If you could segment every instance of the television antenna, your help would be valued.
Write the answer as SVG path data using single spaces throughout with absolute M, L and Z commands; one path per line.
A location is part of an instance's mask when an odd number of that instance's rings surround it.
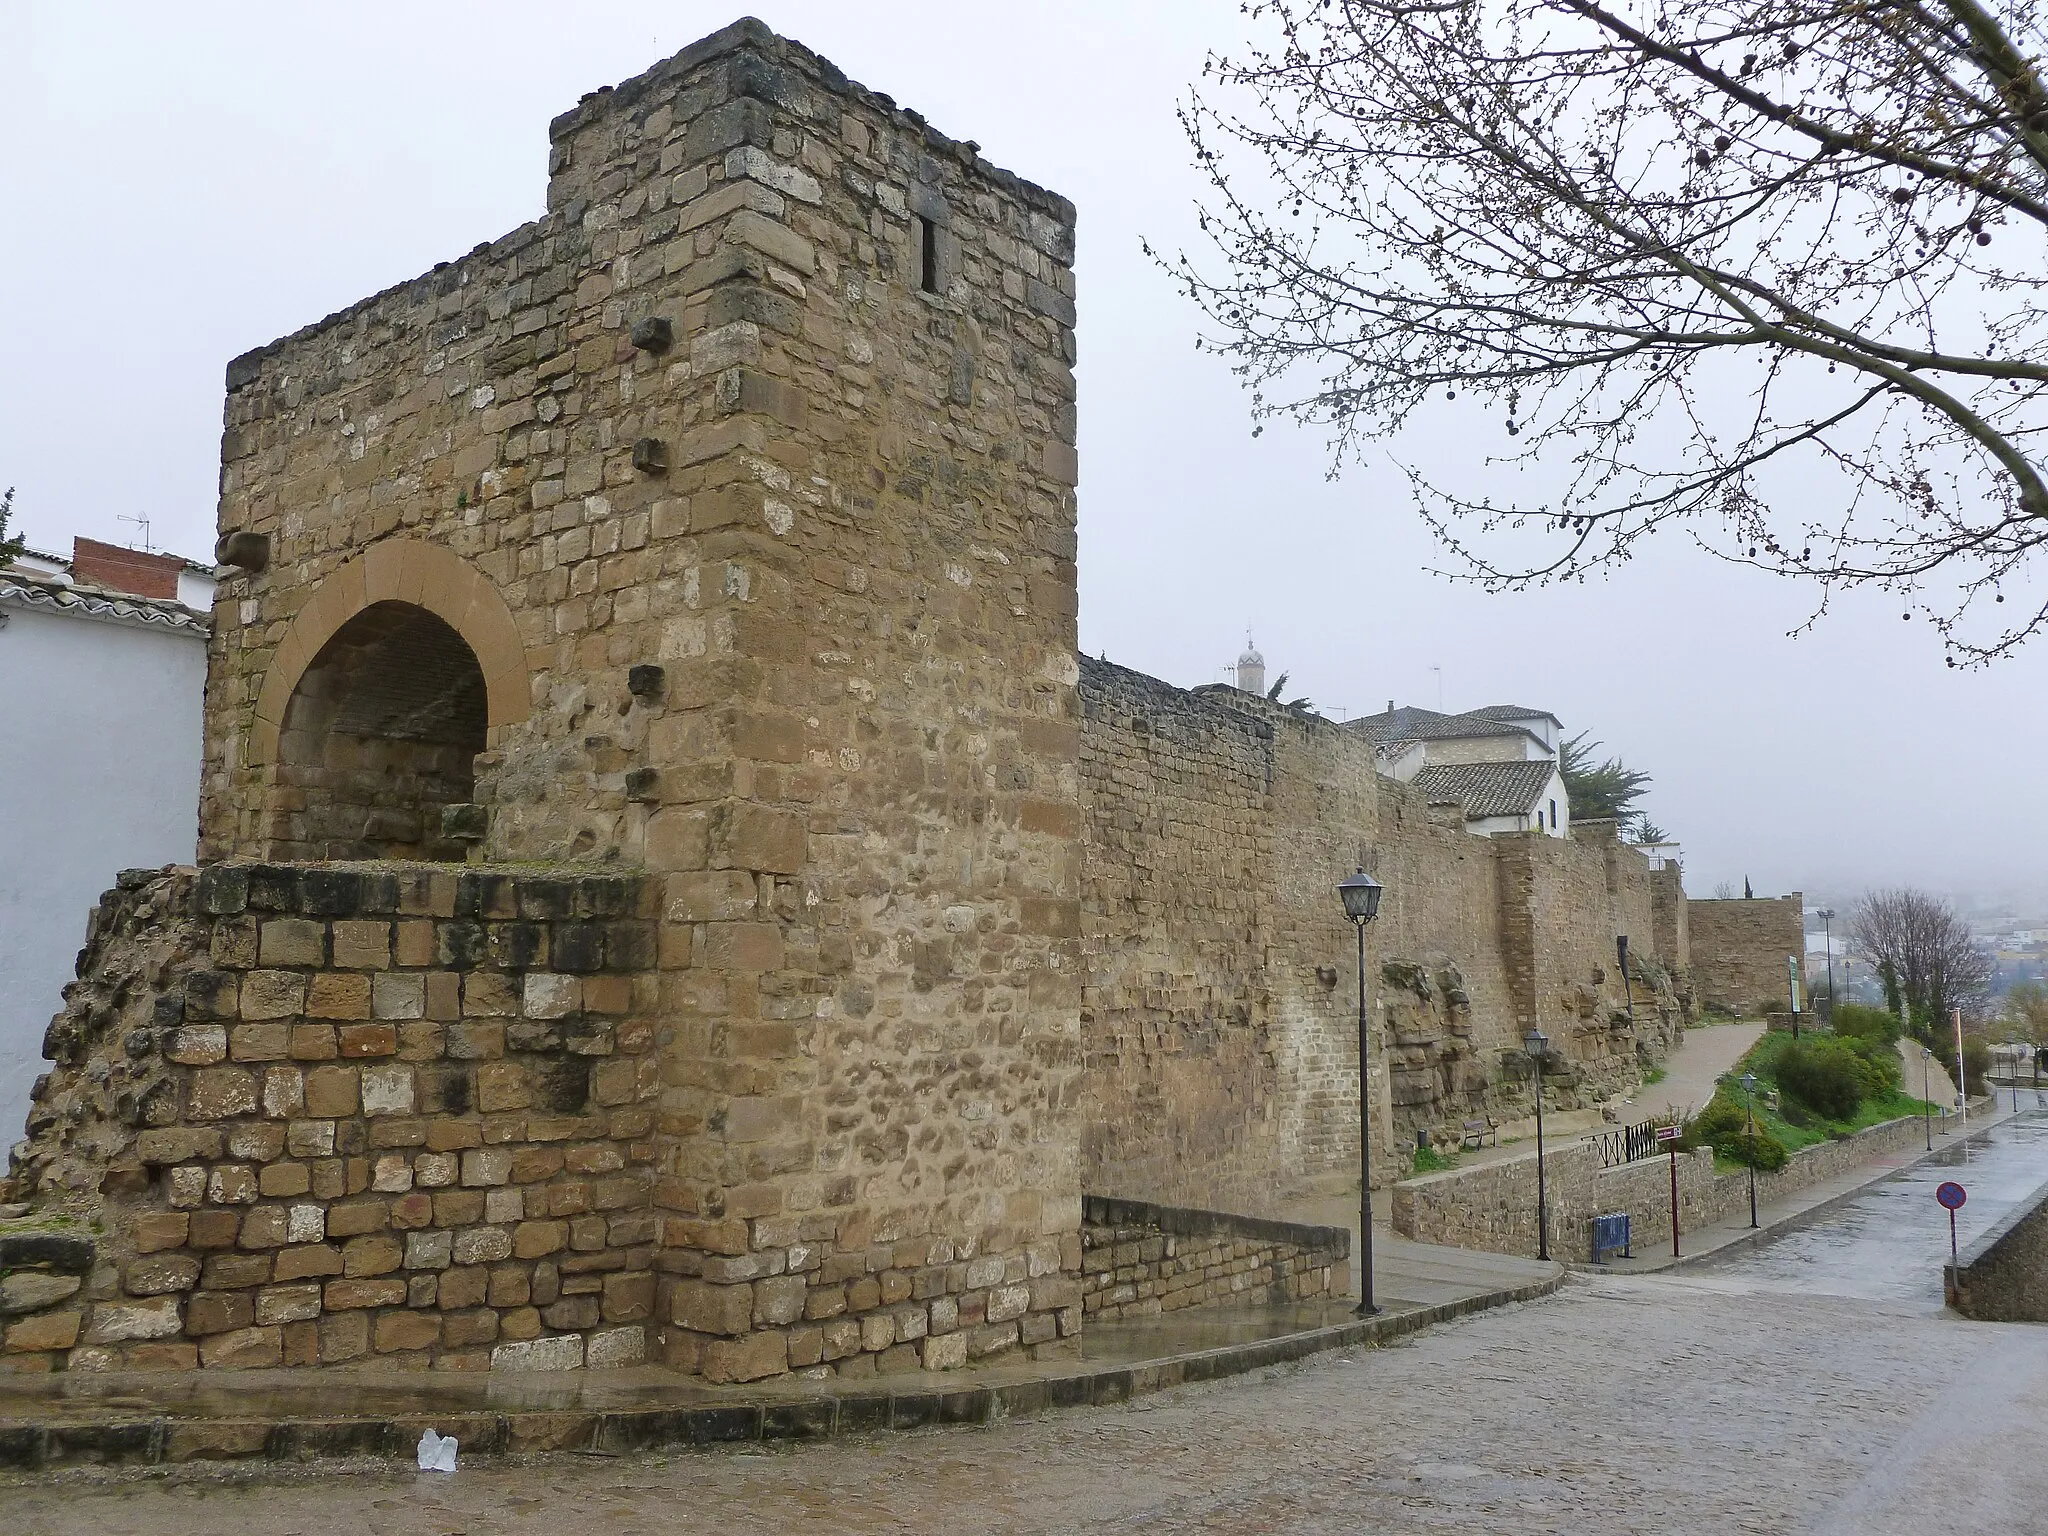
M 150 537 L 151 520 L 145 515 L 132 516 L 126 515 L 117 515 L 117 520 L 130 523 L 138 526 L 142 542 L 141 546 L 144 552 L 154 552 Z

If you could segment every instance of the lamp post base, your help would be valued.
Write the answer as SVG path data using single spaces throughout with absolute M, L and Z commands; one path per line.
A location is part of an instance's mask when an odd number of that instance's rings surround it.
M 1370 1317 L 1379 1315 L 1382 1309 L 1370 1302 L 1362 1302 L 1353 1309 L 1353 1315 L 1362 1318 Z

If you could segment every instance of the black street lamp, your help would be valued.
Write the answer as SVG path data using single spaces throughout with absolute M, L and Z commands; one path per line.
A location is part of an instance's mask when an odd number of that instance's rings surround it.
M 1369 1145 L 1368 1021 L 1366 1007 L 1365 958 L 1365 927 L 1377 917 L 1384 887 L 1359 868 L 1354 875 L 1339 882 L 1337 888 L 1347 918 L 1354 923 L 1357 935 L 1358 1016 L 1358 1096 L 1361 1192 L 1360 1221 L 1360 1303 L 1354 1315 L 1371 1316 L 1379 1311 L 1375 1303 L 1372 1255 L 1372 1217 Z
M 1832 955 L 1831 932 L 1831 921 L 1836 914 L 1834 909 L 1820 909 L 1817 915 L 1822 917 L 1824 924 L 1824 935 L 1827 957 L 1828 995 L 1826 1019 L 1829 1025 L 1833 1026 L 1836 1014 L 1835 978 Z
M 1544 1163 L 1543 1107 L 1543 1064 L 1549 1038 L 1538 1028 L 1532 1028 L 1525 1038 L 1525 1048 L 1535 1066 L 1539 1244 L 1538 1259 L 1549 1259 L 1547 1244 L 1547 1198 Z
M 1745 1102 L 1749 1173 L 1749 1197 L 1752 1230 L 1758 1228 L 1755 1150 L 1755 1130 L 1752 1098 L 1757 1079 L 1753 1073 L 1745 1073 L 1740 1080 L 1745 1094 Z

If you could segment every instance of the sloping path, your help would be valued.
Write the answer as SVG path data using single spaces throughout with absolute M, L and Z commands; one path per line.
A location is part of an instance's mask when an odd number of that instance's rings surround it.
M 1640 1090 L 1622 1115 L 1625 1123 L 1640 1123 L 1670 1112 L 1695 1113 L 1706 1106 L 1713 1094 L 1716 1082 L 1762 1037 L 1766 1028 L 1764 1021 L 1755 1020 L 1696 1026 L 1686 1031 L 1678 1048 L 1669 1055 L 1664 1080 Z

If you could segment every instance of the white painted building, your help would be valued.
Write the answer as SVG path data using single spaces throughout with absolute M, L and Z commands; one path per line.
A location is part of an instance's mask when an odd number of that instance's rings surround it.
M 1422 790 L 1432 802 L 1464 806 L 1467 829 L 1480 835 L 1537 829 L 1559 838 L 1570 835 L 1570 807 L 1558 767 L 1562 724 L 1549 712 L 1502 704 L 1455 715 L 1412 707 L 1396 708 L 1390 700 L 1385 712 L 1348 721 L 1345 726 L 1373 742 L 1380 772 Z
M 0 1152 L 20 1138 L 34 1078 L 43 1070 L 41 1039 L 73 971 L 90 909 L 122 869 L 191 861 L 195 856 L 203 694 L 212 593 L 211 569 L 166 556 L 96 561 L 83 540 L 73 561 L 35 554 L 0 572 Z M 109 578 L 169 594 L 152 597 L 111 589 Z

